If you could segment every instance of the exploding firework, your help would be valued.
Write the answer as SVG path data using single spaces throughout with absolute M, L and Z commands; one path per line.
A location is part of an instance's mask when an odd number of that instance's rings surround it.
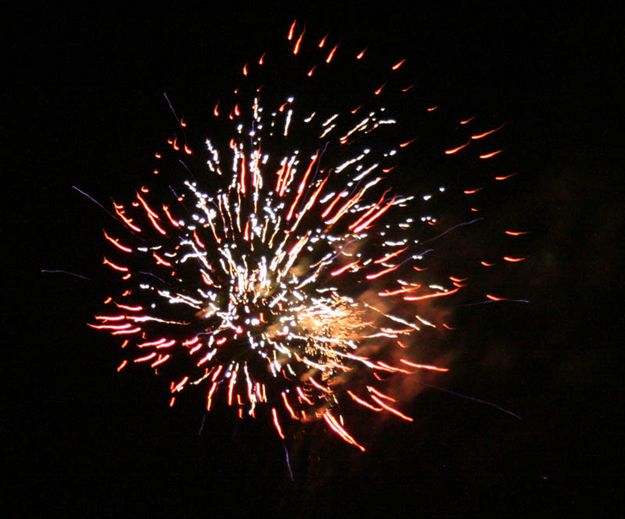
M 435 199 L 452 193 L 473 196 L 480 188 L 435 184 L 430 192 L 403 194 L 396 189 L 397 178 L 408 174 L 401 158 L 414 157 L 428 117 L 436 115 L 438 107 L 421 97 L 408 79 L 410 64 L 400 57 L 384 64 L 384 79 L 366 73 L 367 49 L 344 49 L 327 36 L 313 42 L 295 22 L 288 32 L 284 55 L 266 53 L 242 67 L 241 83 L 230 100 L 214 103 L 212 135 L 198 146 L 190 136 L 189 124 L 177 116 L 177 131 L 155 155 L 155 187 L 141 186 L 129 201 L 112 203 L 116 227 L 103 231 L 110 248 L 103 262 L 123 280 L 121 289 L 109 298 L 90 326 L 118 338 L 127 354 L 117 371 L 131 364 L 146 365 L 169 379 L 172 406 L 178 393 L 193 385 L 205 393 L 207 411 L 221 398 L 241 417 L 263 414 L 284 440 L 289 423 L 323 420 L 341 439 L 364 451 L 347 427 L 344 410 L 357 407 L 411 421 L 390 381 L 398 377 L 410 377 L 421 371 L 448 371 L 420 358 L 417 336 L 423 328 L 450 329 L 441 313 L 431 312 L 435 301 L 450 300 L 467 285 L 467 278 L 449 273 L 445 277 L 426 264 L 436 243 L 460 228 L 481 220 L 475 207 L 454 223 L 429 213 Z M 503 128 L 499 123 L 485 128 L 469 117 L 456 122 L 458 141 L 434 152 L 444 161 L 463 154 L 484 162 L 499 156 L 501 148 L 483 148 L 487 138 Z M 336 66 L 350 75 L 348 106 L 334 108 L 346 98 L 332 76 Z M 273 61 L 275 85 L 260 81 Z M 289 89 L 304 91 L 302 102 Z M 506 257 L 504 261 L 517 262 L 524 258 Z

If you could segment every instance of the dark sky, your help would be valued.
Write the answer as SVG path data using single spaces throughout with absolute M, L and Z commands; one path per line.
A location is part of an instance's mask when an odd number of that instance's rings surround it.
M 451 517 L 477 514 L 496 517 L 578 516 L 593 508 L 613 517 L 623 504 L 619 489 L 624 474 L 617 453 L 623 435 L 617 426 L 623 394 L 616 347 L 623 323 L 622 227 L 624 214 L 621 195 L 623 123 L 621 119 L 624 35 L 614 2 L 592 11 L 522 7 L 519 2 L 476 8 L 430 2 L 407 7 L 281 9 L 240 5 L 224 8 L 151 10 L 25 10 L 8 17 L 5 72 L 0 89 L 3 95 L 4 193 L 1 229 L 6 265 L 2 294 L 4 378 L 10 413 L 0 423 L 11 439 L 3 444 L 17 517 L 213 517 L 240 515 L 307 517 L 326 516 Z M 493 305 L 464 310 L 458 348 L 467 348 L 449 378 L 435 382 L 451 390 L 499 403 L 523 417 L 519 421 L 490 407 L 440 391 L 425 391 L 410 408 L 416 423 L 373 423 L 369 451 L 363 455 L 315 428 L 290 444 L 295 481 L 289 480 L 283 448 L 267 422 L 241 423 L 226 412 L 211 413 L 202 424 L 201 397 L 191 397 L 169 410 L 166 389 L 145 373 L 115 374 L 119 354 L 108 338 L 95 334 L 85 326 L 104 293 L 98 283 L 67 276 L 42 275 L 40 269 L 63 269 L 97 278 L 100 267 L 102 214 L 70 187 L 77 184 L 104 201 L 131 188 L 149 169 L 149 156 L 171 121 L 163 92 L 190 113 L 230 86 L 242 63 L 278 42 L 295 16 L 318 31 L 336 34 L 342 41 L 373 42 L 390 53 L 407 55 L 418 64 L 425 87 L 459 106 L 508 119 L 506 140 L 520 177 L 511 204 L 532 232 L 526 243 L 528 257 L 514 286 L 531 300 L 530 305 Z

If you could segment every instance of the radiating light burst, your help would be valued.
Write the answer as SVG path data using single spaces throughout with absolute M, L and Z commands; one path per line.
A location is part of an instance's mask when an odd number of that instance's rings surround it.
M 143 184 L 126 203 L 112 203 L 117 226 L 103 231 L 110 248 L 102 262 L 123 280 L 122 289 L 106 298 L 104 308 L 89 325 L 119 338 L 127 355 L 117 371 L 131 364 L 143 364 L 169 379 L 172 406 L 178 393 L 193 385 L 205 393 L 207 411 L 221 398 L 242 418 L 262 413 L 283 440 L 294 422 L 324 421 L 328 429 L 353 446 L 365 450 L 348 429 L 345 410 L 359 408 L 412 422 L 391 382 L 395 377 L 410 377 L 421 371 L 444 372 L 447 368 L 421 360 L 417 337 L 423 328 L 452 329 L 450 325 L 427 309 L 434 300 L 451 299 L 469 283 L 466 277 L 452 274 L 433 280 L 423 261 L 432 252 L 431 243 L 478 219 L 475 215 L 440 228 L 438 217 L 424 211 L 430 199 L 446 194 L 447 187 L 438 184 L 432 192 L 405 195 L 396 190 L 397 177 L 411 173 L 402 170 L 400 157 L 414 153 L 415 119 L 435 112 L 439 106 L 422 100 L 404 74 L 411 68 L 403 56 L 388 62 L 384 81 L 358 85 L 364 97 L 349 99 L 345 110 L 333 110 L 316 95 L 307 80 L 332 97 L 334 66 L 348 69 L 367 61 L 367 49 L 347 50 L 327 35 L 317 41 L 307 40 L 304 27 L 294 22 L 288 31 L 285 66 L 310 98 L 301 103 L 283 88 L 258 82 L 273 55 L 268 52 L 241 67 L 243 85 L 234 91 L 234 101 L 216 102 L 211 110 L 216 134 L 197 147 L 188 136 L 188 122 L 178 118 L 178 130 L 155 156 L 155 175 L 183 166 L 186 175 L 160 192 Z M 484 148 L 482 143 L 505 126 L 478 127 L 471 117 L 456 122 L 461 142 L 440 144 L 440 157 L 472 152 L 477 160 L 497 160 L 502 148 Z M 415 113 L 399 113 L 388 108 L 384 99 L 399 99 Z M 462 196 L 476 196 L 483 186 L 453 186 Z M 525 258 L 507 254 L 501 261 L 517 264 Z M 507 236 L 523 236 L 526 230 L 506 230 Z M 501 301 L 503 296 L 485 293 L 486 301 Z M 496 264 L 491 258 L 482 260 L 483 268 Z M 493 180 L 504 180 L 509 176 L 501 172 Z

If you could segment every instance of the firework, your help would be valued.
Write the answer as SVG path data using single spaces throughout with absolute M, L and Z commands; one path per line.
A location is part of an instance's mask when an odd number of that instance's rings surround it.
M 449 274 L 438 279 L 423 264 L 431 251 L 430 242 L 478 219 L 475 215 L 441 227 L 439 219 L 427 211 L 431 199 L 448 194 L 444 184 L 421 194 L 401 194 L 394 185 L 402 170 L 401 158 L 415 153 L 418 123 L 437 111 L 437 106 L 421 99 L 405 76 L 410 64 L 400 57 L 385 64 L 385 80 L 375 84 L 366 79 L 350 85 L 350 106 L 333 109 L 333 69 L 360 71 L 368 58 L 366 50 L 349 51 L 327 36 L 315 41 L 305 38 L 305 29 L 294 23 L 288 31 L 285 57 L 267 53 L 242 67 L 242 85 L 234 91 L 233 100 L 213 104 L 214 134 L 198 146 L 194 144 L 186 121 L 177 117 L 178 129 L 155 156 L 156 189 L 143 184 L 129 201 L 112 203 L 116 226 L 103 232 L 110 247 L 103 262 L 123 280 L 122 288 L 109 298 L 90 326 L 118 338 L 127 354 L 117 371 L 133 364 L 145 365 L 169 377 L 172 406 L 179 392 L 193 385 L 205 393 L 207 411 L 221 398 L 241 417 L 261 415 L 269 419 L 283 440 L 291 423 L 323 420 L 343 441 L 365 450 L 347 429 L 344 409 L 357 407 L 411 421 L 389 381 L 425 370 L 443 372 L 447 368 L 420 360 L 416 337 L 423 328 L 450 328 L 443 319 L 433 320 L 427 311 L 436 300 L 451 299 L 466 286 L 467 279 Z M 462 141 L 435 152 L 444 160 L 466 153 L 503 128 L 501 124 L 472 131 L 472 117 L 457 122 Z M 273 59 L 294 74 L 296 87 L 308 94 L 304 100 L 257 80 Z M 478 161 L 496 158 L 502 150 L 477 148 Z M 182 171 L 186 176 L 170 183 L 163 180 L 168 171 Z M 412 110 L 408 115 L 392 108 L 398 99 Z M 480 188 L 462 187 L 463 196 L 473 196 Z M 504 261 L 517 262 L 524 258 L 507 256 Z

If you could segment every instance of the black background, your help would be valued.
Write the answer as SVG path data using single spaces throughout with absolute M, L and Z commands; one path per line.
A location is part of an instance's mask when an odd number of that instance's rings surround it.
M 2 83 L 4 152 L 2 212 L 3 271 L 2 356 L 9 415 L 0 422 L 11 439 L 3 441 L 14 518 L 80 515 L 84 517 L 358 516 L 447 517 L 480 514 L 500 517 L 583 516 L 594 509 L 597 515 L 615 516 L 622 507 L 619 421 L 623 395 L 617 344 L 623 321 L 621 234 L 624 213 L 619 191 L 623 142 L 620 78 L 624 75 L 623 34 L 616 1 L 591 11 L 573 10 L 564 1 L 558 8 L 524 7 L 518 3 L 464 7 L 425 1 L 410 8 L 386 3 L 367 8 L 318 7 L 301 9 L 238 5 L 191 8 L 26 10 L 5 18 L 8 58 Z M 520 421 L 489 407 L 438 391 L 423 392 L 410 410 L 416 424 L 370 424 L 376 431 L 364 456 L 314 428 L 290 447 L 295 481 L 289 478 L 283 448 L 269 425 L 261 420 L 241 423 L 224 411 L 203 418 L 199 396 L 168 409 L 166 389 L 145 373 L 114 373 L 119 357 L 109 340 L 84 327 L 103 295 L 97 284 L 69 276 L 40 274 L 41 269 L 63 269 L 93 277 L 99 271 L 101 214 L 70 187 L 77 184 L 102 200 L 130 189 L 149 168 L 149 156 L 172 118 L 161 94 L 165 91 L 190 111 L 229 86 L 242 64 L 282 38 L 294 17 L 346 40 L 369 42 L 416 59 L 431 89 L 461 105 L 504 114 L 511 123 L 508 138 L 521 175 L 515 205 L 532 229 L 522 281 L 531 305 L 482 307 L 466 313 L 460 344 L 475 348 L 440 385 L 504 405 L 522 416 Z

